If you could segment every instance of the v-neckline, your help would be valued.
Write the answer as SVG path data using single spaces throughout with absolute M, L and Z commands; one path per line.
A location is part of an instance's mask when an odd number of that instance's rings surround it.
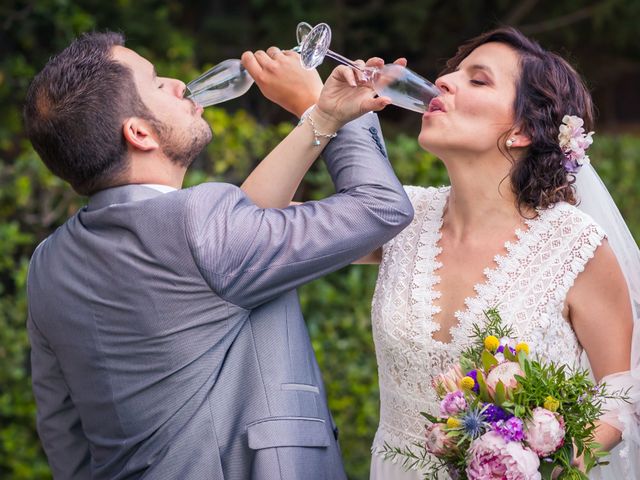
M 450 193 L 450 186 L 445 189 L 438 189 L 437 194 L 441 195 L 433 218 L 437 224 L 431 251 L 432 258 L 430 263 L 434 266 L 431 272 L 434 281 L 428 282 L 427 287 L 430 291 L 431 304 L 429 321 L 432 325 L 429 334 L 430 340 L 442 348 L 448 348 L 455 344 L 464 330 L 470 327 L 467 321 L 471 315 L 471 304 L 487 300 L 481 297 L 481 292 L 498 288 L 494 283 L 496 278 L 500 277 L 504 270 L 518 258 L 518 254 L 530 244 L 529 239 L 534 235 L 537 225 L 539 225 L 544 214 L 544 210 L 536 210 L 537 214 L 533 219 L 524 219 L 527 229 L 516 228 L 512 237 L 503 244 L 507 254 L 499 253 L 494 255 L 492 265 L 488 266 L 483 269 L 482 279 L 473 285 L 473 294 L 464 298 L 463 308 L 454 312 L 457 322 L 449 328 L 450 339 L 445 342 L 435 338 L 434 333 L 440 331 L 442 326 L 436 319 L 437 315 L 441 313 L 441 307 L 435 304 L 435 300 L 440 299 L 443 293 L 435 287 L 440 283 L 441 279 L 437 272 L 444 266 L 438 259 L 443 250 L 440 244 L 445 210 Z M 487 309 L 498 305 L 486 305 Z M 511 240 L 515 237 L 515 241 Z

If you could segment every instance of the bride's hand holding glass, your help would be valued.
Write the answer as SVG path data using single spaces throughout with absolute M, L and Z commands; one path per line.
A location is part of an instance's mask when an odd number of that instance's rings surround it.
M 364 81 L 355 69 L 342 65 L 335 68 L 325 83 L 317 103 L 316 114 L 322 116 L 328 121 L 333 123 L 336 131 L 343 125 L 367 112 L 381 110 L 391 103 L 391 99 L 383 96 L 378 96 L 371 86 L 369 82 Z M 384 64 L 380 58 L 372 58 L 365 63 L 361 61 L 356 62 L 362 67 L 376 67 Z

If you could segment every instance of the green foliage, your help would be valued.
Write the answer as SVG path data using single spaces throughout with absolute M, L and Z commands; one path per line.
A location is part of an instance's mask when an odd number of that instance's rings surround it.
M 473 342 L 460 354 L 460 365 L 463 371 L 466 372 L 483 366 L 483 355 L 486 350 L 484 342 L 485 338 L 491 335 L 499 339 L 505 337 L 511 337 L 513 332 L 512 328 L 508 325 L 502 324 L 497 308 L 492 308 L 484 312 L 487 323 L 482 325 L 472 324 L 472 330 L 469 335 Z

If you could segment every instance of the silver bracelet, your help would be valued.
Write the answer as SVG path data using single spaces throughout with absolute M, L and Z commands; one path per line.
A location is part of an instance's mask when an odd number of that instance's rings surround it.
M 298 127 L 301 125 L 308 119 L 310 125 L 314 136 L 313 146 L 321 146 L 320 138 L 324 138 L 331 139 L 337 137 L 337 132 L 329 134 L 322 133 L 317 130 L 316 126 L 311 114 L 314 109 L 316 105 L 314 104 L 304 112 L 298 123 Z

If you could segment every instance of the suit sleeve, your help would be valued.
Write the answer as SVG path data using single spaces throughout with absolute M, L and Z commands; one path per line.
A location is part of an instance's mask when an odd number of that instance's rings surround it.
M 244 308 L 253 308 L 285 292 L 342 267 L 380 246 L 401 231 L 413 218 L 413 209 L 403 189 L 392 170 L 378 135 L 379 126 L 375 114 L 368 114 L 345 126 L 325 150 L 325 159 L 338 193 L 325 199 L 283 209 L 262 209 L 254 205 L 241 190 L 230 185 L 206 184 L 192 189 L 187 204 L 185 219 L 188 243 L 202 275 L 216 293 L 226 300 Z
M 78 412 L 73 403 L 56 359 L 46 340 L 29 315 L 27 322 L 28 332 L 31 344 L 32 381 L 34 394 L 37 404 L 37 430 L 55 480 L 75 479 L 73 480 L 91 479 L 89 444 L 84 434 Z

